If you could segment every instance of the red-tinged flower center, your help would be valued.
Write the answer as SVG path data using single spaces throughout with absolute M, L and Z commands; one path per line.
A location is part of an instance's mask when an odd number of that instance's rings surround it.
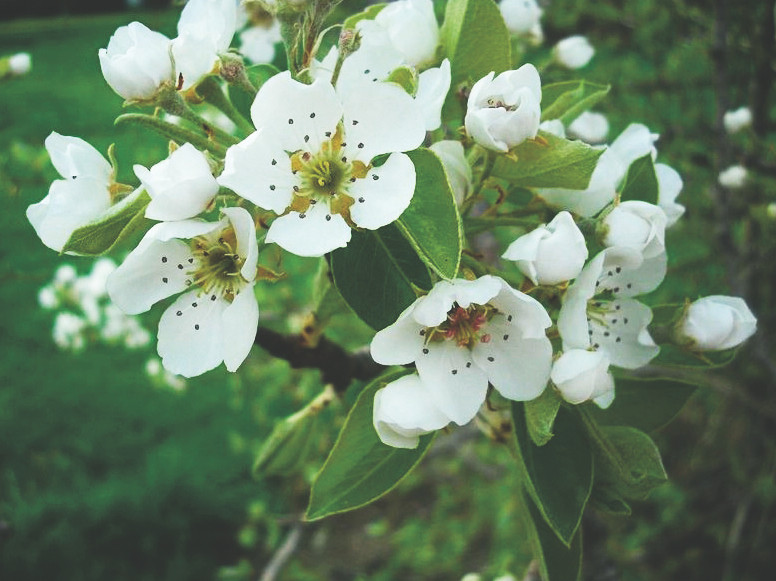
M 478 342 L 490 342 L 490 335 L 484 332 L 486 325 L 496 312 L 495 308 L 489 305 L 482 305 L 472 304 L 465 308 L 455 303 L 448 312 L 446 320 L 438 326 L 425 330 L 429 341 L 454 340 L 460 347 L 472 347 Z

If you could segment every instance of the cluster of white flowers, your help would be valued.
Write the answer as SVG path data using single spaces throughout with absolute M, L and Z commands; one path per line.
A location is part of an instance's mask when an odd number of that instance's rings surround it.
M 76 352 L 83 350 L 88 344 L 99 342 L 114 345 L 122 345 L 130 350 L 148 346 L 153 338 L 150 332 L 143 327 L 137 319 L 126 315 L 109 300 L 106 290 L 106 280 L 116 270 L 116 265 L 111 259 L 103 258 L 96 262 L 88 275 L 79 276 L 72 265 L 64 264 L 58 268 L 51 283 L 41 288 L 38 295 L 39 304 L 46 310 L 56 311 L 52 333 L 54 341 L 61 349 Z
M 357 22 L 352 44 L 333 47 L 326 56 L 313 54 L 303 73 L 279 72 L 261 85 L 249 109 L 254 132 L 206 153 L 190 142 L 171 147 L 170 156 L 149 168 L 136 164 L 137 187 L 117 184 L 113 166 L 83 140 L 51 133 L 45 144 L 62 179 L 54 181 L 46 198 L 28 208 L 27 216 L 45 245 L 62 252 L 76 229 L 145 199 L 143 217 L 156 222 L 107 280 L 107 293 L 122 312 L 136 315 L 177 294 L 160 318 L 157 349 L 165 369 L 189 378 L 223 364 L 232 372 L 244 362 L 254 343 L 260 315 L 254 287 L 261 278 L 259 252 L 270 243 L 301 257 L 320 257 L 350 244 L 353 230 L 376 230 L 395 222 L 411 204 L 419 179 L 410 153 L 425 143 L 438 155 L 462 213 L 485 184 L 497 158 L 514 160 L 513 149 L 527 142 L 547 144 L 542 128 L 563 136 L 566 130 L 558 118 L 541 125 L 542 87 L 539 72 L 532 64 L 484 76 L 469 86 L 462 134 L 442 125 L 442 110 L 451 88 L 451 63 L 439 55 L 440 31 L 431 0 L 400 0 Z M 601 153 L 587 189 L 533 188 L 536 199 L 553 219 L 523 234 L 502 250 L 505 261 L 514 261 L 518 290 L 497 275 L 463 272 L 462 278 L 442 279 L 405 309 L 396 322 L 376 334 L 370 348 L 374 360 L 385 365 L 413 365 L 416 370 L 376 392 L 373 423 L 382 441 L 392 446 L 415 447 L 421 434 L 473 420 L 488 396 L 490 386 L 507 399 L 527 402 L 551 387 L 572 404 L 592 401 L 604 408 L 613 402 L 615 386 L 610 366 L 633 370 L 650 362 L 660 351 L 650 335 L 651 309 L 635 298 L 656 289 L 666 274 L 665 230 L 677 222 L 685 209 L 675 201 L 683 186 L 679 173 L 663 163 L 653 165 L 659 191 L 656 203 L 619 199 L 630 165 L 641 158 L 655 161 L 657 136 L 643 125 L 632 124 Z M 235 0 L 189 0 L 172 41 L 136 22 L 119 29 L 98 55 L 106 81 L 126 100 L 150 103 L 163 92 L 193 99 L 199 82 L 217 72 L 238 26 Z M 754 318 L 738 304 L 718 300 L 714 305 L 688 308 L 676 341 L 694 350 L 729 349 L 754 332 Z M 507 24 L 515 34 L 541 36 L 540 10 L 533 0 L 500 4 Z M 570 37 L 557 45 L 554 58 L 571 69 L 586 65 L 594 51 L 583 37 Z M 569 125 L 568 133 L 596 143 L 607 139 L 607 119 L 589 113 Z M 75 320 L 62 322 L 62 337 L 83 332 Z M 590 259 L 590 249 L 602 248 Z

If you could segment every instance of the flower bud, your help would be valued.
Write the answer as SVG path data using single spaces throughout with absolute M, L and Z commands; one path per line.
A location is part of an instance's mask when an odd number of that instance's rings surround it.
M 667 220 L 665 213 L 660 207 L 642 201 L 635 200 L 624 202 L 615 207 L 602 221 L 603 244 L 608 247 L 628 247 L 639 251 L 645 259 L 652 258 L 664 252 L 665 248 L 664 236 Z
M 535 137 L 539 128 L 541 113 L 541 88 L 539 74 L 534 65 L 526 64 L 518 69 L 504 72 L 495 77 L 493 71 L 475 83 L 469 95 L 465 120 L 466 132 L 480 145 L 491 150 L 505 152 L 527 139 Z
M 752 122 L 752 113 L 748 107 L 742 107 L 738 109 L 726 112 L 723 118 L 723 123 L 726 130 L 729 134 L 731 134 L 738 132 L 747 127 L 751 126 Z
M 608 370 L 609 360 L 603 352 L 578 349 L 573 349 L 563 353 L 559 359 L 554 363 L 551 373 L 551 379 L 558 389 L 565 400 L 573 404 L 578 404 L 591 400 L 602 408 L 608 408 L 614 398 L 614 378 Z
M 400 0 L 388 4 L 375 17 L 374 22 L 385 31 L 392 44 L 403 56 L 406 64 L 416 67 L 420 65 L 432 62 L 436 59 L 436 52 L 439 41 L 439 29 L 431 0 Z
M 573 279 L 580 273 L 588 256 L 588 252 L 583 234 L 576 225 L 570 213 L 565 211 L 560 213 L 547 225 L 542 225 L 531 232 L 520 237 L 511 244 L 503 255 L 506 259 L 516 261 L 521 272 L 535 284 L 544 285 L 553 285 Z
M 543 12 L 535 0 L 502 0 L 499 6 L 502 16 L 510 33 L 520 36 L 531 34 L 537 26 L 540 26 L 540 20 Z
M 472 188 L 472 171 L 466 159 L 463 147 L 459 141 L 443 140 L 433 144 L 429 147 L 441 160 L 449 181 L 457 204 L 460 205 Z
M 721 172 L 718 177 L 719 184 L 726 188 L 735 189 L 742 188 L 746 183 L 748 175 L 746 168 L 740 165 L 735 165 L 729 167 Z
M 688 345 L 692 349 L 700 351 L 713 351 L 729 349 L 737 346 L 754 334 L 756 330 L 756 319 L 743 299 L 736 297 L 716 295 L 699 299 L 690 305 L 678 327 L 678 333 L 680 342 Z
M 554 55 L 557 62 L 563 66 L 570 69 L 577 69 L 586 66 L 596 52 L 585 36 L 578 35 L 566 38 L 558 42 L 554 49 Z
M 170 40 L 162 34 L 152 31 L 139 22 L 134 22 L 119 28 L 110 39 L 106 49 L 100 49 L 98 53 L 102 72 L 106 81 L 116 93 L 127 100 L 142 100 L 151 99 L 163 83 L 173 81 L 173 65 L 170 56 Z

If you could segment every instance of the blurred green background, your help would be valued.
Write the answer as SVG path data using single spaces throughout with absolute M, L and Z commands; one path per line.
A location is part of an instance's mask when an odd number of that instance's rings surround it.
M 77 355 L 60 352 L 51 339 L 52 314 L 39 308 L 37 294 L 63 260 L 40 243 L 23 215 L 27 206 L 43 198 L 55 174 L 41 145 L 51 131 L 82 137 L 102 152 L 115 141 L 122 176 L 130 177 L 133 162 L 149 166 L 165 156 L 164 139 L 112 125 L 122 103 L 103 81 L 96 54 L 117 27 L 135 19 L 173 37 L 178 9 L 90 16 L 48 16 L 0 23 L 0 56 L 26 50 L 33 56 L 32 73 L 0 84 L 0 233 L 0 344 L 0 580 L 179 580 L 258 579 L 285 542 L 300 533 L 295 553 L 279 579 L 456 579 L 473 570 L 489 578 L 508 572 L 521 576 L 531 552 L 522 540 L 514 495 L 515 477 L 508 455 L 477 436 L 447 447 L 442 439 L 420 468 L 386 498 L 365 509 L 298 528 L 309 484 L 336 429 L 321 430 L 314 459 L 301 476 L 256 480 L 250 475 L 254 454 L 276 419 L 294 412 L 321 389 L 317 372 L 293 370 L 257 350 L 237 375 L 218 370 L 191 381 L 180 392 L 151 381 L 142 369 L 154 348 L 131 352 L 118 347 L 94 346 Z M 543 82 L 581 77 L 614 85 L 609 98 L 597 108 L 609 116 L 612 139 L 631 121 L 643 122 L 660 135 L 658 161 L 673 165 L 684 177 L 686 216 L 669 234 L 670 275 L 650 301 L 655 305 L 711 294 L 744 294 L 760 320 L 760 331 L 730 367 L 714 371 L 677 420 L 657 435 L 671 481 L 635 508 L 631 518 L 613 518 L 591 513 L 585 519 L 586 580 L 772 580 L 776 539 L 776 362 L 770 341 L 775 324 L 776 219 L 767 217 L 766 205 L 776 201 L 773 117 L 773 2 L 614 0 L 585 3 L 555 0 L 544 3 L 545 48 L 570 34 L 586 34 L 598 51 L 591 64 L 577 73 L 547 68 Z M 284 331 L 297 331 L 307 311 L 314 263 L 287 260 L 284 266 L 294 275 L 263 292 L 262 323 Z M 756 122 L 754 129 L 728 138 L 720 128 L 719 115 L 744 104 L 754 107 Z M 730 193 L 715 186 L 718 172 L 734 162 L 752 169 L 747 187 Z M 351 348 L 366 344 L 370 336 L 362 326 L 341 323 L 330 332 Z M 92 261 L 66 257 L 84 275 Z M 152 330 L 160 311 L 157 307 L 143 322 Z M 529 54 L 541 62 L 549 51 L 544 48 Z M 342 418 L 343 407 L 331 411 L 330 419 Z

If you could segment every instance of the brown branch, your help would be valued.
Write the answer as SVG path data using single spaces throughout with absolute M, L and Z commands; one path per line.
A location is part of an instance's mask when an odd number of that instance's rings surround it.
M 286 335 L 260 326 L 257 332 L 255 343 L 274 356 L 287 361 L 292 368 L 311 368 L 321 370 L 323 384 L 332 384 L 338 393 L 343 393 L 353 380 L 370 380 L 378 376 L 386 367 L 374 362 L 367 351 L 361 351 L 350 353 L 338 344 L 322 336 L 314 347 L 309 346 L 302 335 Z

